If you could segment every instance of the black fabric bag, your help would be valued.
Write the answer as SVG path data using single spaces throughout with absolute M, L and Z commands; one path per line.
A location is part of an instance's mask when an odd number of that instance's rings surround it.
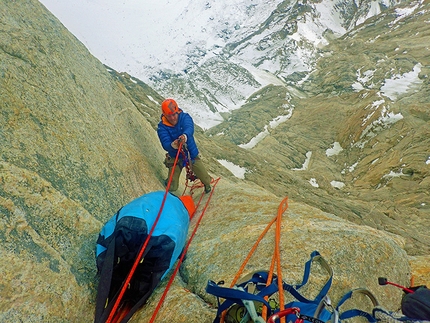
M 407 316 L 414 319 L 426 320 L 430 320 L 430 290 L 425 286 L 420 286 L 411 288 L 415 293 L 408 293 L 402 298 L 401 307 L 402 313 Z
M 113 300 L 117 297 L 124 281 L 131 269 L 142 243 L 147 238 L 146 229 L 146 224 L 144 220 L 131 217 L 125 217 L 119 221 L 114 232 L 109 238 L 103 241 L 102 237 L 99 237 L 98 243 L 108 242 L 106 251 L 101 254 L 97 261 L 100 278 L 97 294 L 96 310 L 94 322 L 99 323 L 106 321 L 114 304 Z M 176 244 L 166 235 L 160 236 L 152 236 L 147 246 L 143 259 L 137 267 L 134 275 L 123 297 L 123 301 L 133 305 L 128 313 L 120 322 L 127 322 L 136 311 L 145 303 L 160 281 L 164 273 L 168 270 L 170 261 Z

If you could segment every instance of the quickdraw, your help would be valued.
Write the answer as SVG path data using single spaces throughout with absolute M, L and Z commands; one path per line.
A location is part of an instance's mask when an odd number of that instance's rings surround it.
M 186 179 L 192 182 L 194 182 L 197 178 L 192 169 L 192 163 L 190 154 L 187 148 L 187 145 L 184 143 L 182 147 L 181 152 L 183 163 L 183 167 L 187 168 L 186 169 Z
M 296 317 L 295 323 L 302 323 L 306 320 L 312 323 L 325 323 L 325 322 L 319 319 L 302 314 L 300 314 L 300 309 L 296 307 L 291 307 L 293 308 L 288 308 L 278 312 L 269 317 L 267 323 L 275 323 L 275 320 L 286 317 L 288 315 L 292 314 L 296 315 L 297 319 Z

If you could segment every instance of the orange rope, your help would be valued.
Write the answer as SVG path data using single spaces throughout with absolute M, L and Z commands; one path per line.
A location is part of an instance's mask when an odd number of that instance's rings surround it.
M 243 271 L 247 263 L 251 257 L 258 246 L 259 243 L 263 238 L 277 218 L 275 216 L 260 235 L 257 240 L 254 244 L 238 271 L 233 279 L 231 283 L 230 288 L 233 287 L 242 274 Z M 224 323 L 225 317 L 227 310 L 226 310 L 224 311 L 223 311 L 220 319 L 220 323 Z
M 268 276 L 266 283 L 266 287 L 269 286 L 273 278 L 274 267 L 276 262 L 276 255 L 275 252 L 272 256 L 271 264 Z M 266 322 L 267 316 L 267 306 L 263 305 L 262 312 L 262 317 Z M 265 296 L 264 298 L 267 302 L 268 300 L 268 296 Z
M 285 197 L 281 202 L 278 208 L 277 214 L 266 227 L 260 235 L 248 254 L 232 281 L 230 287 L 234 286 L 241 275 L 246 265 L 258 246 L 260 242 L 266 234 L 272 225 L 276 222 L 275 241 L 275 251 L 272 258 L 268 279 L 265 285 L 269 285 L 273 277 L 274 267 L 276 261 L 277 265 L 278 285 L 280 307 L 282 311 L 284 308 L 284 299 L 281 262 L 280 253 L 280 243 L 281 227 L 282 217 L 283 213 L 287 210 L 288 206 L 288 197 Z M 267 314 L 267 310 L 266 306 L 263 306 L 262 316 L 266 321 Z M 222 314 L 220 319 L 220 323 L 224 323 L 227 310 L 224 310 Z M 281 323 L 285 323 L 285 318 L 281 318 Z
M 187 243 L 175 268 L 163 293 L 162 296 L 155 309 L 149 323 L 153 323 L 158 313 L 170 287 L 180 267 L 187 252 L 189 246 L 196 232 L 199 225 L 208 206 L 216 185 L 219 180 L 219 177 L 215 182 L 215 183 L 203 210 Z M 202 196 L 204 195 L 203 193 Z
M 281 266 L 280 245 L 281 228 L 282 216 L 283 214 L 288 207 L 288 196 L 280 203 L 278 210 L 277 219 L 275 247 L 276 260 L 277 260 L 278 289 L 279 297 L 280 311 L 284 311 L 284 293 L 283 289 L 282 270 Z M 285 317 L 281 317 L 280 323 L 285 323 Z
M 264 236 L 268 231 L 277 218 L 275 217 L 268 225 L 262 233 L 254 244 L 251 250 L 248 254 L 246 258 L 242 264 L 236 275 L 233 280 L 230 286 L 231 287 L 233 287 L 242 274 L 243 271 L 247 263 L 258 246 L 259 242 L 263 239 Z
M 283 282 L 282 277 L 281 263 L 280 252 L 280 241 L 281 229 L 282 215 L 288 207 L 288 197 L 286 197 L 280 204 L 278 208 L 278 212 L 276 218 L 275 246 L 275 251 L 272 257 L 272 259 L 268 277 L 266 284 L 267 287 L 271 283 L 273 276 L 275 261 L 277 265 L 278 285 L 279 298 L 280 310 L 284 310 L 284 298 L 282 282 Z M 267 318 L 267 307 L 263 306 L 262 317 L 265 321 Z M 285 323 L 285 319 L 281 319 L 281 323 Z M 268 296 L 265 296 L 265 300 L 268 301 Z

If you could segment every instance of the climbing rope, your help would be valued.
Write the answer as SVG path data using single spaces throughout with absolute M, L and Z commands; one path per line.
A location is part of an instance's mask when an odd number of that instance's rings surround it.
M 167 197 L 173 176 L 174 170 L 176 166 L 182 146 L 182 142 L 180 142 L 173 166 L 173 170 L 169 178 L 163 198 L 160 209 L 154 222 L 138 254 L 128 275 L 121 288 L 119 295 L 118 295 L 106 321 L 106 323 L 112 323 L 113 318 L 120 304 L 126 290 L 142 257 L 145 250 L 153 233 L 158 222 L 164 207 L 165 202 Z
M 275 239 L 275 249 L 273 254 L 270 268 L 266 285 L 269 286 L 272 280 L 274 271 L 275 263 L 277 264 L 278 287 L 279 297 L 279 301 L 282 311 L 284 308 L 284 298 L 282 282 L 282 272 L 281 268 L 280 247 L 281 225 L 282 217 L 283 213 L 287 210 L 288 206 L 288 197 L 285 197 L 281 202 L 278 208 L 277 215 L 273 218 L 260 235 L 252 247 L 250 251 L 237 272 L 231 283 L 230 288 L 233 288 L 236 283 L 241 276 L 245 267 L 249 260 L 252 256 L 257 248 L 260 242 L 268 232 L 272 225 L 276 222 Z M 263 305 L 262 316 L 266 322 L 267 314 L 267 307 Z M 224 323 L 227 310 L 225 310 L 221 316 L 220 323 Z M 281 322 L 284 323 L 286 318 L 281 318 Z
M 284 296 L 283 289 L 282 270 L 281 265 L 280 246 L 281 226 L 282 220 L 282 216 L 288 207 L 288 198 L 286 197 L 280 204 L 278 208 L 276 227 L 275 251 L 277 266 L 277 275 L 278 289 L 279 297 L 280 311 L 284 311 Z M 285 317 L 281 317 L 280 323 L 285 323 Z
M 186 245 L 176 266 L 162 295 L 162 296 L 157 305 L 149 322 L 149 323 L 153 323 L 163 303 L 173 281 L 180 267 L 187 252 L 189 246 L 197 230 L 209 204 L 211 198 L 217 184 L 220 178 L 219 178 L 214 181 L 213 188 L 209 196 L 195 226 L 191 235 Z M 198 203 L 200 204 L 201 199 Z M 204 195 L 202 193 L 201 197 Z
M 120 321 L 128 314 L 132 307 L 129 303 L 124 303 L 126 304 L 121 304 L 117 311 L 116 311 L 115 315 L 112 320 L 112 323 L 122 322 Z

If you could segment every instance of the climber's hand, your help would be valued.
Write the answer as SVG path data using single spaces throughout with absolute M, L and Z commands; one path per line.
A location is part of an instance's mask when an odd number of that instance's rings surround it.
M 171 144 L 172 148 L 177 149 L 179 148 L 179 139 L 174 140 Z
M 185 134 L 181 134 L 183 135 L 179 136 L 178 140 L 180 141 L 178 142 L 186 143 L 187 141 L 187 136 Z

